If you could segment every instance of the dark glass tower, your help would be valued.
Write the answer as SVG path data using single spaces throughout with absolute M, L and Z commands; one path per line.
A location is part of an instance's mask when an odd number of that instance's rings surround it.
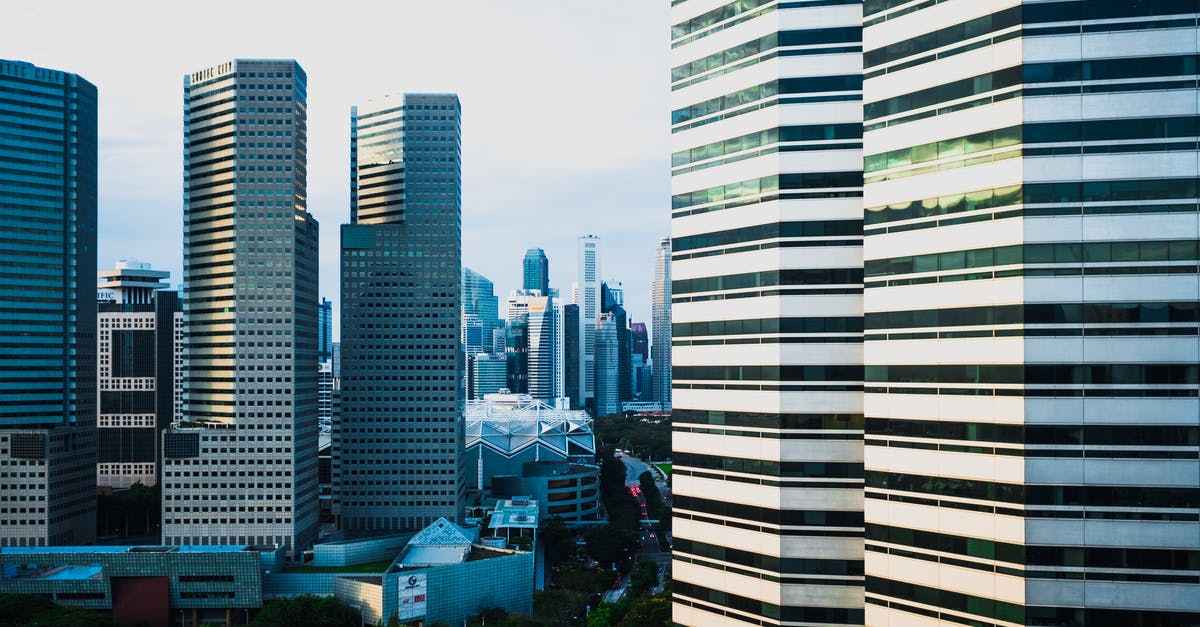
M 96 334 L 97 90 L 81 76 L 17 61 L 0 60 L 0 524 L 0 545 L 26 546 L 91 543 L 95 534 L 96 394 Z
M 322 297 L 319 307 L 318 338 L 318 360 L 323 363 L 332 359 L 332 302 Z
M 342 226 L 341 257 L 342 285 L 342 414 L 337 434 L 341 469 L 341 527 L 347 529 L 414 529 L 443 517 L 458 520 L 464 493 L 461 468 L 463 435 L 460 418 L 463 400 L 461 354 L 461 109 L 456 94 L 407 94 L 375 101 L 351 110 L 351 223 Z
M 548 295 L 549 276 L 548 259 L 543 249 L 539 248 L 530 248 L 526 252 L 523 262 L 523 290 L 540 290 L 543 296 Z

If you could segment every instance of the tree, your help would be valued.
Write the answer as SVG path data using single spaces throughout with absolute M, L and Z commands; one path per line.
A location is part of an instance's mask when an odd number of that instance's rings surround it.
M 54 626 L 75 627 L 111 627 L 113 623 L 110 617 L 97 612 L 76 607 L 55 605 L 51 600 L 36 595 L 0 594 L 0 625 L 19 625 L 27 627 L 47 627 Z
M 652 561 L 642 561 L 632 573 L 630 581 L 630 590 L 631 594 L 638 595 L 648 592 L 654 588 L 658 582 L 658 567 L 656 563 Z
M 255 618 L 249 623 L 254 627 L 359 627 L 363 621 L 357 612 L 334 597 L 320 597 L 310 594 L 266 602 Z
M 636 598 L 631 605 L 629 610 L 616 627 L 665 627 L 671 625 L 671 608 L 669 595 L 657 595 L 655 596 L 641 596 Z

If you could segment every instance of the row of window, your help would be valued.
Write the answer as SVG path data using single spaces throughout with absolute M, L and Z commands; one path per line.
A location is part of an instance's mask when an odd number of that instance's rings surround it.
M 1197 55 L 1171 55 L 1152 57 L 1134 57 L 1092 60 L 1033 63 L 1007 68 L 864 104 L 864 120 L 868 121 L 1023 84 L 1146 78 L 1172 76 L 1194 76 L 1197 72 Z
M 779 47 L 814 45 L 841 43 L 862 43 L 862 27 L 832 27 L 804 30 L 778 31 L 673 68 L 671 72 L 671 79 L 673 83 Z
M 747 505 L 677 494 L 674 498 L 674 505 L 676 509 L 741 519 L 763 524 L 778 525 L 850 527 L 862 527 L 864 514 L 859 511 L 808 510 L 785 510 Z
M 916 530 L 867 522 L 865 536 L 867 544 L 874 543 L 899 544 L 929 551 L 937 551 L 984 559 L 1023 564 L 1025 560 L 1025 546 L 979 538 L 966 537 L 930 531 Z
M 747 104 L 777 95 L 852 91 L 857 92 L 862 90 L 862 75 L 835 75 L 829 76 L 787 78 L 776 80 L 746 88 L 673 111 L 671 125 L 675 125 Z
M 833 269 L 786 269 L 691 279 L 683 279 L 672 282 L 672 295 L 784 285 L 808 286 L 813 285 L 861 285 L 863 278 L 862 270 L 857 268 L 835 268 Z
M 813 221 L 795 221 L 775 222 L 675 238 L 672 241 L 672 251 L 676 253 L 703 248 L 777 238 L 862 236 L 863 221 L 859 220 L 815 220 Z
M 1138 118 L 1038 123 L 1033 123 L 977 133 L 971 135 L 947 139 L 864 157 L 864 170 L 869 173 L 971 154 L 1019 144 L 1130 140 L 1139 139 L 1161 139 L 1173 137 L 1196 137 L 1200 128 L 1200 117 L 1195 116 Z
M 863 319 L 859 317 L 784 317 L 780 318 L 746 319 L 742 320 L 722 320 L 672 324 L 672 337 L 716 336 L 723 335 L 791 333 L 854 333 L 863 331 Z
M 945 383 L 1073 385 L 1194 385 L 1200 382 L 1200 365 L 1193 364 L 932 364 L 910 365 L 869 365 L 864 368 L 865 381 L 884 383 Z
M 1200 240 L 1165 240 L 1098 242 L 1072 242 L 1014 245 L 955 251 L 864 261 L 864 272 L 867 277 L 885 276 L 997 266 L 1027 264 L 1051 264 L 1189 261 L 1200 259 Z
M 1020 324 L 1126 324 L 1149 323 L 1192 323 L 1200 321 L 1200 304 L 1195 301 L 1162 301 L 1158 302 L 1072 303 L 979 306 L 942 309 L 930 309 L 869 313 L 865 317 L 865 329 L 924 328 L 946 326 L 982 326 Z
M 672 366 L 672 380 L 748 381 L 783 381 L 792 382 L 815 381 L 862 381 L 863 367 L 858 365 L 734 365 L 732 366 Z
M 1150 429 L 1145 425 L 1060 425 L 1030 426 L 1017 424 L 866 418 L 866 436 L 881 436 L 1040 445 L 1097 446 L 1197 446 L 1200 442 L 1200 427 L 1189 426 L 1155 425 Z
M 743 412 L 715 410 L 677 409 L 672 412 L 672 422 L 676 424 L 682 423 L 737 426 L 768 429 L 855 430 L 862 430 L 864 425 L 863 414 L 804 414 Z
M 750 149 L 782 142 L 807 142 L 862 138 L 862 124 L 826 124 L 776 127 L 672 153 L 672 168 L 695 162 L 731 154 Z
M 708 455 L 696 453 L 676 452 L 673 462 L 677 466 L 762 475 L 785 478 L 863 478 L 863 463 L 810 462 L 767 460 Z
M 1030 505 L 1096 507 L 1127 507 L 1193 509 L 1200 507 L 1200 488 L 1173 486 L 1048 485 L 1014 484 L 936 476 L 929 476 L 867 470 L 865 480 L 866 489 L 891 490 L 936 496 L 963 498 Z
M 741 612 L 774 620 L 760 623 L 766 625 L 777 625 L 779 620 L 827 625 L 863 625 L 865 613 L 863 609 L 851 609 L 789 605 L 782 606 L 709 588 L 681 580 L 675 580 L 672 585 L 676 595 L 672 601 L 684 605 L 694 605 L 684 597 L 689 597 L 717 605 L 719 609 L 702 604 L 694 604 L 698 609 L 711 612 L 724 613 L 721 608 L 730 608 L 729 616 L 743 623 L 746 619 Z
M 1017 624 L 1025 624 L 1025 608 L 1021 605 L 905 582 L 891 580 L 873 576 L 867 578 L 866 589 L 867 593 L 906 600 L 913 602 Z M 868 597 L 867 602 L 878 603 L 875 599 Z M 956 617 L 955 622 L 966 622 Z
M 675 551 L 705 558 L 727 562 L 780 574 L 862 576 L 864 567 L 862 560 L 784 558 L 735 549 L 677 537 L 674 544 Z

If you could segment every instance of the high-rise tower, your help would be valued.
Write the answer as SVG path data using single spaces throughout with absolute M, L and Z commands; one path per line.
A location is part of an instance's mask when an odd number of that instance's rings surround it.
M 661 238 L 655 252 L 654 273 L 652 288 L 652 312 L 651 329 L 653 340 L 651 345 L 652 375 L 653 380 L 652 389 L 654 400 L 668 410 L 671 406 L 671 343 L 672 339 L 671 318 L 671 275 L 670 268 L 671 242 L 670 238 Z
M 333 303 L 322 297 L 319 305 L 318 344 L 318 362 L 323 363 L 332 360 L 332 307 Z
M 539 290 L 543 296 L 549 296 L 549 274 L 548 259 L 543 249 L 539 248 L 531 248 L 526 251 L 523 261 L 523 290 Z
M 861 4 L 855 1 L 758 3 L 678 0 L 672 1 L 672 227 L 671 290 L 674 477 L 674 622 L 688 625 L 862 624 L 863 620 L 862 407 Z
M 91 543 L 95 536 L 96 408 L 96 359 L 97 97 L 96 87 L 78 75 L 0 58 L 0 418 L 0 545 L 23 546 Z
M 341 526 L 346 529 L 417 530 L 441 517 L 459 520 L 463 501 L 462 446 L 463 366 L 461 362 L 461 107 L 455 94 L 407 94 L 371 102 L 351 110 L 351 223 L 342 226 L 341 262 L 342 280 L 342 371 L 341 420 L 336 435 L 341 468 Z
M 287 546 L 294 558 L 316 538 L 318 516 L 317 437 L 318 225 L 306 207 L 306 74 L 295 60 L 237 59 L 194 72 L 184 77 L 184 279 L 182 293 L 185 333 L 183 414 L 163 437 L 163 542 L 170 544 L 254 544 Z
M 1198 5 L 1194 2 L 977 2 L 962 0 L 936 3 L 868 0 L 864 5 L 866 344 L 866 623 L 873 625 L 948 623 L 995 625 L 1179 625 L 1200 623 L 1200 433 L 1198 315 L 1198 127 L 1196 69 Z
M 98 487 L 127 488 L 136 483 L 151 487 L 158 483 L 161 433 L 175 421 L 176 361 L 183 356 L 176 354 L 175 317 L 179 310 L 178 292 L 167 289 L 169 272 L 151 269 L 151 264 L 121 259 L 115 269 L 98 272 L 98 457 L 96 483 Z
M 593 235 L 585 235 L 578 238 L 578 249 L 577 266 L 578 278 L 576 303 L 579 307 L 579 339 L 580 343 L 578 376 L 580 377 L 579 389 L 582 402 L 589 406 L 594 395 L 595 379 L 595 334 L 598 317 L 601 311 L 600 276 L 600 238 Z

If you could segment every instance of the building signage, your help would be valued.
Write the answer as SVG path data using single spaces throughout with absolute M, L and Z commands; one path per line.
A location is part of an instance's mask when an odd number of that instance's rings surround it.
M 399 584 L 398 617 L 402 622 L 426 616 L 426 575 L 422 573 L 405 576 L 403 574 L 398 580 Z

